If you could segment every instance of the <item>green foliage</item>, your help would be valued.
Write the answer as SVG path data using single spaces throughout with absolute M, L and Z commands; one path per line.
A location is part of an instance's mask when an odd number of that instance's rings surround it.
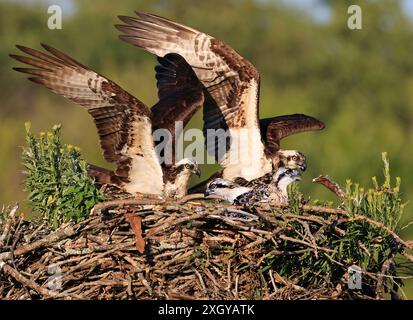
M 347 271 L 351 265 L 358 265 L 364 272 L 362 284 L 368 288 L 375 285 L 374 276 L 381 273 L 383 264 L 392 254 L 396 254 L 399 250 L 398 244 L 385 228 L 396 232 L 400 231 L 399 224 L 403 211 L 404 205 L 400 197 L 400 178 L 396 178 L 396 185 L 392 186 L 388 159 L 386 153 L 383 153 L 384 171 L 384 182 L 380 187 L 376 178 L 372 178 L 374 187 L 367 191 L 358 184 L 353 185 L 349 180 L 347 184 L 345 206 L 350 215 L 344 216 L 318 213 L 314 213 L 331 222 L 327 229 L 319 230 L 316 224 L 302 221 L 298 219 L 290 221 L 284 235 L 291 238 L 310 239 L 320 249 L 317 253 L 310 249 L 304 250 L 300 254 L 290 255 L 275 255 L 269 258 L 262 271 L 272 268 L 281 275 L 305 287 L 331 283 L 333 279 L 340 279 Z M 275 246 L 267 249 L 291 252 L 297 247 L 297 243 L 279 240 Z M 299 198 L 297 188 L 293 187 L 290 194 L 294 196 L 288 210 L 291 213 L 298 214 L 299 210 L 297 202 Z M 389 288 L 394 284 L 399 285 L 389 277 L 384 280 Z M 394 275 L 395 269 L 390 268 L 387 272 Z M 370 222 L 366 218 L 376 221 L 379 225 Z M 310 234 L 318 234 L 318 236 L 310 236 Z M 369 277 L 365 274 L 374 275 Z
M 92 207 L 98 202 L 105 198 L 96 187 L 93 181 L 87 176 L 86 163 L 81 157 L 79 148 L 69 145 L 62 145 L 60 134 L 61 127 L 58 125 L 54 126 L 50 131 L 40 133 L 40 137 L 36 138 L 30 131 L 30 123 L 26 123 L 26 146 L 23 150 L 22 156 L 25 178 L 25 190 L 28 194 L 27 198 L 35 211 L 39 212 L 44 220 L 51 226 L 55 228 L 64 222 L 77 222 L 87 217 Z
M 389 165 L 389 161 L 386 153 L 382 153 L 382 158 L 384 165 L 384 182 L 380 187 L 375 176 L 372 178 L 373 188 L 371 188 L 367 191 L 358 184 L 353 184 L 351 180 L 347 180 L 346 185 L 346 197 L 345 206 L 348 212 L 355 214 L 361 214 L 383 224 L 392 230 L 395 230 L 402 216 L 405 205 L 400 198 L 400 187 L 401 181 L 400 177 L 397 177 L 395 186 L 392 186 Z
M 303 200 L 303 195 L 300 191 L 298 183 L 293 183 L 288 186 L 287 190 L 288 194 L 288 204 L 289 212 L 296 214 L 299 214 L 300 210 L 300 205 L 302 204 Z

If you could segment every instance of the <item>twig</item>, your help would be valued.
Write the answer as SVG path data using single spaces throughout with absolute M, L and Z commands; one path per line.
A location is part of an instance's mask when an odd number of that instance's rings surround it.
M 164 199 L 155 198 L 149 199 L 141 198 L 143 199 L 133 199 L 115 200 L 107 201 L 99 203 L 92 208 L 92 214 L 94 214 L 99 215 L 102 211 L 119 207 L 131 206 L 152 205 L 157 205 L 165 203 Z
M 60 294 L 56 292 L 43 288 L 37 284 L 33 281 L 25 277 L 20 273 L 16 270 L 4 262 L 0 262 L 0 270 L 8 274 L 18 281 L 19 282 L 27 287 L 28 287 L 37 292 L 46 298 L 70 298 L 86 300 L 84 299 L 86 298 L 78 295 L 72 295 L 72 296 L 64 294 Z
M 321 184 L 337 195 L 342 202 L 344 201 L 346 197 L 344 192 L 342 188 L 327 175 L 321 175 L 316 178 L 313 179 L 312 182 Z

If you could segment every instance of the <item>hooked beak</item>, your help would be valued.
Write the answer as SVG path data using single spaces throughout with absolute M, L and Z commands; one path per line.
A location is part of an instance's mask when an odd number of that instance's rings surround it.
M 298 167 L 304 172 L 305 171 L 306 171 L 307 166 L 306 162 L 301 162 Z
M 201 170 L 198 168 L 197 168 L 192 172 L 198 176 L 199 179 L 201 175 Z
M 204 196 L 206 197 L 210 195 L 210 193 L 208 189 L 204 191 Z

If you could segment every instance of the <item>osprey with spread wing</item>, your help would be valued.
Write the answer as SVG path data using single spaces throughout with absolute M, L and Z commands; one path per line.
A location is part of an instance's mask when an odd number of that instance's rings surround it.
M 180 133 L 175 131 L 175 121 L 182 121 L 184 126 L 202 105 L 204 100 L 203 90 L 193 71 L 183 58 L 177 54 L 167 54 L 162 58 L 158 58 L 160 65 L 156 67 L 156 75 L 159 92 L 159 102 L 150 109 L 143 103 L 113 82 L 52 47 L 41 44 L 50 54 L 22 46 L 16 46 L 29 56 L 9 55 L 13 58 L 36 68 L 13 68 L 17 71 L 33 75 L 29 80 L 42 85 L 84 107 L 94 119 L 105 159 L 117 165 L 115 172 L 90 165 L 90 172 L 100 181 L 114 184 L 129 193 L 153 194 L 179 198 L 186 195 L 190 177 L 193 173 L 200 174 L 198 165 L 190 159 L 184 159 L 176 163 L 174 157 L 171 164 L 161 163 L 156 152 L 152 134 L 154 129 L 165 128 L 172 134 L 167 143 L 173 145 L 174 137 Z
M 158 56 L 173 52 L 180 54 L 189 63 L 202 84 L 205 97 L 203 108 L 204 122 L 204 136 L 206 137 L 208 153 L 213 153 L 223 167 L 222 171 L 210 178 L 221 177 L 228 180 L 242 178 L 249 181 L 262 176 L 284 166 L 294 169 L 299 168 L 305 170 L 306 163 L 305 158 L 300 152 L 293 150 L 280 150 L 280 140 L 287 136 L 301 132 L 324 129 L 324 125 L 321 121 L 309 116 L 297 114 L 258 120 L 260 75 L 255 66 L 222 41 L 189 27 L 155 15 L 137 12 L 138 17 L 118 16 L 125 25 L 115 25 L 123 34 L 119 38 L 131 44 L 144 49 Z M 219 149 L 222 145 L 226 146 L 223 154 Z M 228 132 L 230 138 L 228 143 L 227 136 Z

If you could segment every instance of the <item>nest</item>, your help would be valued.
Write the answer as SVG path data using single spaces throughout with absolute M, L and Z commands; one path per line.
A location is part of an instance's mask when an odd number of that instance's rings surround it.
M 29 222 L 17 215 L 17 208 L 12 209 L 3 223 L 0 241 L 0 299 L 355 299 L 382 299 L 389 293 L 397 298 L 397 288 L 401 281 L 396 272 L 395 255 L 400 254 L 413 261 L 405 251 L 409 245 L 381 224 L 364 217 L 351 217 L 344 211 L 323 207 L 299 206 L 297 213 L 286 204 L 275 204 L 241 208 L 232 206 L 216 200 L 198 200 L 191 197 L 184 201 L 171 203 L 149 200 L 120 200 L 101 203 L 96 206 L 88 219 L 76 224 L 65 224 L 54 230 L 39 222 Z M 371 262 L 369 269 L 363 273 L 362 288 L 350 289 L 348 285 L 350 275 L 348 269 L 352 262 L 341 259 L 337 252 L 340 239 L 345 239 L 349 225 L 357 223 L 365 227 L 374 228 L 390 239 L 393 245 L 379 263 Z M 370 248 L 359 249 L 368 257 Z

